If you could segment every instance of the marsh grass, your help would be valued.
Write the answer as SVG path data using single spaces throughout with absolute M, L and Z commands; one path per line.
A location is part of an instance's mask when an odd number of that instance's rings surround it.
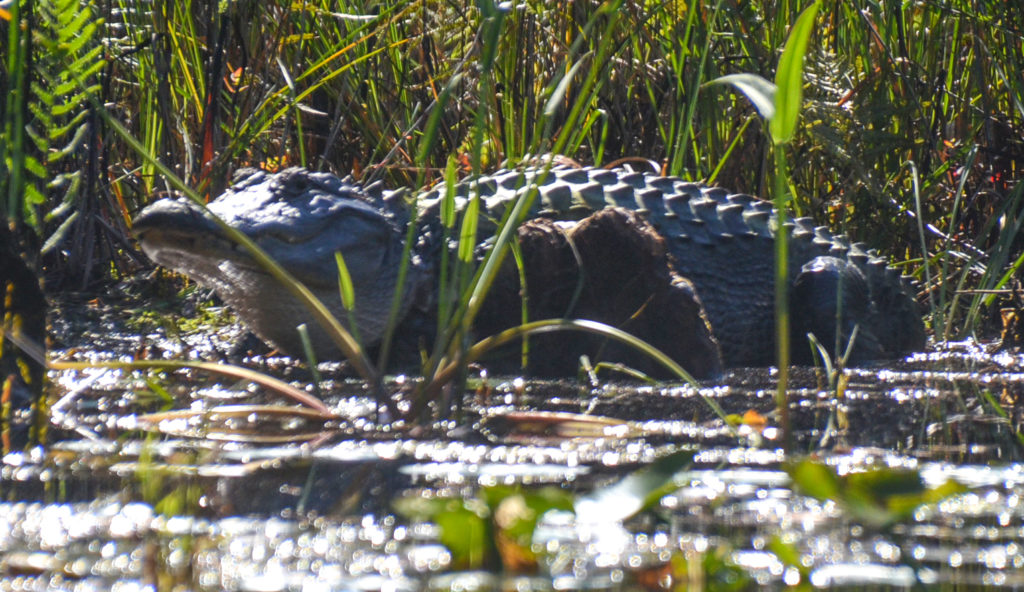
M 98 121 L 71 147 L 67 170 L 89 161 L 105 170 L 81 177 L 72 196 L 37 181 L 42 235 L 55 236 L 52 266 L 68 261 L 67 240 L 87 244 L 77 233 L 110 231 L 67 222 L 71 216 L 106 216 L 123 221 L 151 198 L 175 189 L 153 164 L 162 162 L 204 196 L 214 196 L 226 186 L 230 171 L 242 165 L 303 165 L 386 180 L 394 186 L 419 186 L 440 179 L 452 155 L 464 173 L 531 153 L 560 152 L 595 165 L 636 154 L 661 162 L 665 172 L 766 196 L 773 159 L 761 121 L 742 96 L 701 85 L 726 74 L 749 72 L 771 79 L 789 28 L 807 1 L 694 4 L 626 2 L 556 6 L 534 1 L 506 7 L 484 2 L 481 9 L 424 0 L 391 4 L 333 3 L 115 3 L 91 36 L 82 36 L 80 53 L 94 65 L 107 58 L 97 97 L 153 157 L 148 159 Z M 997 287 L 1017 268 L 1019 199 L 1007 199 L 1019 166 L 1024 85 L 1014 74 L 1023 68 L 1022 31 L 1009 3 L 995 1 L 939 0 L 903 5 L 862 0 L 824 5 L 806 58 L 805 111 L 789 146 L 795 215 L 811 215 L 905 260 L 936 307 L 942 336 L 957 336 L 970 329 L 991 297 L 956 298 L 957 287 Z M 38 78 L 39 61 L 17 60 L 17 51 L 41 51 L 41 46 L 18 45 L 14 30 L 2 20 L 9 57 L 4 66 L 6 145 L 11 147 L 5 190 L 14 196 L 23 170 L 18 132 L 41 122 L 18 101 L 39 101 L 19 80 Z M 66 66 L 97 80 L 95 70 L 73 59 Z M 924 278 L 924 260 L 945 271 Z
M 219 194 L 235 167 L 303 165 L 413 187 L 489 169 L 528 154 L 562 153 L 595 165 L 638 154 L 660 163 L 664 172 L 766 196 L 776 158 L 788 157 L 793 210 L 873 243 L 921 280 L 922 299 L 932 304 L 932 323 L 941 339 L 965 334 L 982 322 L 992 295 L 961 296 L 962 289 L 1004 287 L 1022 263 L 1020 190 L 1010 188 L 1018 174 L 1024 101 L 1020 24 L 1008 2 L 937 0 L 906 4 L 861 0 L 823 5 L 805 59 L 804 112 L 785 148 L 773 150 L 764 125 L 745 98 L 703 84 L 740 71 L 771 78 L 791 25 L 810 2 L 688 3 L 647 2 L 478 4 L 475 8 L 428 0 L 393 3 L 331 2 L 195 3 L 173 0 L 164 3 L 120 1 L 100 7 L 63 1 L 64 21 L 39 18 L 51 3 L 23 3 L 24 11 L 0 15 L 8 57 L 2 73 L 5 158 L 4 194 L 17 195 L 28 170 L 40 180 L 81 169 L 72 192 L 35 181 L 34 229 L 51 244 L 48 267 L 54 275 L 79 272 L 80 250 L 123 266 L 128 260 L 99 250 L 99 244 L 129 244 L 123 231 L 133 213 L 154 197 L 195 187 L 194 200 Z M 43 78 L 39 60 L 19 59 L 45 50 L 45 38 L 61 38 L 51 22 L 74 23 L 80 33 L 61 65 L 80 90 L 68 116 L 86 127 L 66 149 L 71 158 L 35 167 L 21 131 L 48 123 L 26 106 L 41 100 L 31 81 Z M 447 282 L 459 304 L 438 309 L 442 336 L 427 357 L 426 375 L 445 374 L 465 364 L 469 325 L 497 267 L 511 249 L 513 227 L 529 198 L 512 210 L 494 248 L 479 267 L 462 254 L 446 264 Z M 468 247 L 473 224 L 454 220 L 445 227 Z M 343 336 L 365 376 L 375 375 L 356 344 Z M 11 19 L 32 24 L 22 35 Z M 103 19 L 81 19 L 86 7 Z

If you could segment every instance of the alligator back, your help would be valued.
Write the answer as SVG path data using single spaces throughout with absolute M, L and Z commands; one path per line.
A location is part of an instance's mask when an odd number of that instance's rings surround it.
M 652 224 L 667 242 L 677 271 L 694 283 L 728 366 L 768 365 L 774 362 L 775 340 L 774 297 L 774 244 L 778 222 L 770 203 L 748 196 L 671 177 L 631 171 L 558 166 L 547 169 L 503 170 L 460 183 L 454 188 L 459 208 L 471 194 L 479 192 L 490 220 L 498 222 L 516 200 L 531 194 L 536 196 L 526 216 L 579 220 L 604 207 L 620 207 L 635 211 Z M 842 293 L 853 291 L 858 297 L 843 306 L 864 311 L 858 318 L 860 341 L 874 345 L 867 357 L 893 357 L 925 346 L 923 322 L 909 282 L 874 253 L 803 218 L 786 224 L 790 231 L 789 283 L 797 282 L 804 266 L 820 260 L 834 258 L 857 270 Z M 814 327 L 802 322 L 805 310 L 793 310 L 796 359 L 807 358 L 804 331 Z M 426 192 L 418 198 L 421 218 L 435 215 L 444 187 Z M 809 304 L 800 299 L 793 304 L 801 308 Z M 828 337 L 817 335 L 828 346 Z M 829 300 L 818 295 L 811 299 Z

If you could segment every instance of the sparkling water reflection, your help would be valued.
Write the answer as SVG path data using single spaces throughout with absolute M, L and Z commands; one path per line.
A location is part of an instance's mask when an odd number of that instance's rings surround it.
M 969 490 L 918 508 L 906 519 L 884 528 L 858 521 L 843 504 L 809 497 L 793 486 L 775 424 L 771 370 L 742 370 L 705 389 L 608 386 L 588 390 L 574 384 L 489 381 L 486 399 L 475 393 L 466 401 L 466 419 L 410 435 L 382 437 L 367 430 L 375 410 L 361 386 L 330 378 L 322 384 L 341 420 L 323 428 L 331 435 L 322 445 L 263 445 L 225 440 L 138 437 L 136 413 L 153 410 L 142 379 L 113 372 L 65 373 L 55 377 L 65 394 L 59 419 L 64 439 L 47 449 L 7 455 L 0 470 L 0 589 L 134 590 L 176 585 L 195 590 L 637 590 L 692 584 L 785 586 L 805 582 L 821 587 L 908 586 L 923 584 L 1024 587 L 1024 473 L 1019 402 L 1024 365 L 1020 356 L 986 354 L 974 344 L 961 344 L 888 367 L 848 370 L 846 390 L 838 394 L 811 368 L 795 372 L 791 413 L 801 457 L 808 453 L 844 476 L 876 467 L 917 471 L 926 485 L 937 486 L 952 478 Z M 694 451 L 694 461 L 650 511 L 621 523 L 583 512 L 550 511 L 540 517 L 527 550 L 538 558 L 530 569 L 464 571 L 436 523 L 397 517 L 394 499 L 472 498 L 488 487 L 515 484 L 531 490 L 550 484 L 571 492 L 591 491 L 681 449 Z M 208 409 L 226 402 L 262 402 L 260 393 L 184 374 L 173 385 L 178 408 Z M 282 433 L 309 429 L 304 418 L 275 424 Z M 709 397 L 734 417 L 726 423 L 700 397 Z

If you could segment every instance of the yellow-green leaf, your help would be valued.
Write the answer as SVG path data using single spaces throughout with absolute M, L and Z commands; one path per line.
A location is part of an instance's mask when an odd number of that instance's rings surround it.
M 342 253 L 339 251 L 334 253 L 338 272 L 339 293 L 344 307 L 348 312 L 354 310 L 355 304 L 355 300 L 354 287 Z

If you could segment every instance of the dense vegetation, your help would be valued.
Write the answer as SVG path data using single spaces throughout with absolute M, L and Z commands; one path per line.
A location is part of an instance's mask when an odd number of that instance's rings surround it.
M 643 157 L 670 173 L 763 195 L 771 194 L 771 156 L 763 122 L 746 98 L 727 87 L 703 84 L 725 74 L 750 71 L 771 80 L 790 25 L 808 1 L 733 2 L 479 3 L 472 9 L 455 2 L 232 2 L 35 0 L 0 8 L 0 25 L 6 58 L 0 71 L 3 169 L 0 180 L 7 215 L 22 220 L 40 240 L 50 288 L 82 286 L 131 261 L 130 218 L 144 203 L 174 188 L 152 163 L 158 160 L 205 195 L 217 195 L 237 167 L 299 165 L 416 186 L 438 179 L 450 157 L 466 168 L 490 168 L 529 153 L 559 152 L 586 163 L 605 164 L 623 157 Z M 1024 136 L 1024 31 L 1015 7 L 1003 0 L 829 1 L 822 4 L 806 62 L 805 111 L 789 153 L 795 209 L 888 251 L 923 280 L 923 299 L 939 310 L 932 323 L 938 332 L 972 326 L 979 297 L 956 297 L 957 288 L 998 287 L 1022 250 L 1015 239 L 1022 219 L 1021 191 L 1014 188 Z M 115 132 L 119 122 L 137 142 Z

